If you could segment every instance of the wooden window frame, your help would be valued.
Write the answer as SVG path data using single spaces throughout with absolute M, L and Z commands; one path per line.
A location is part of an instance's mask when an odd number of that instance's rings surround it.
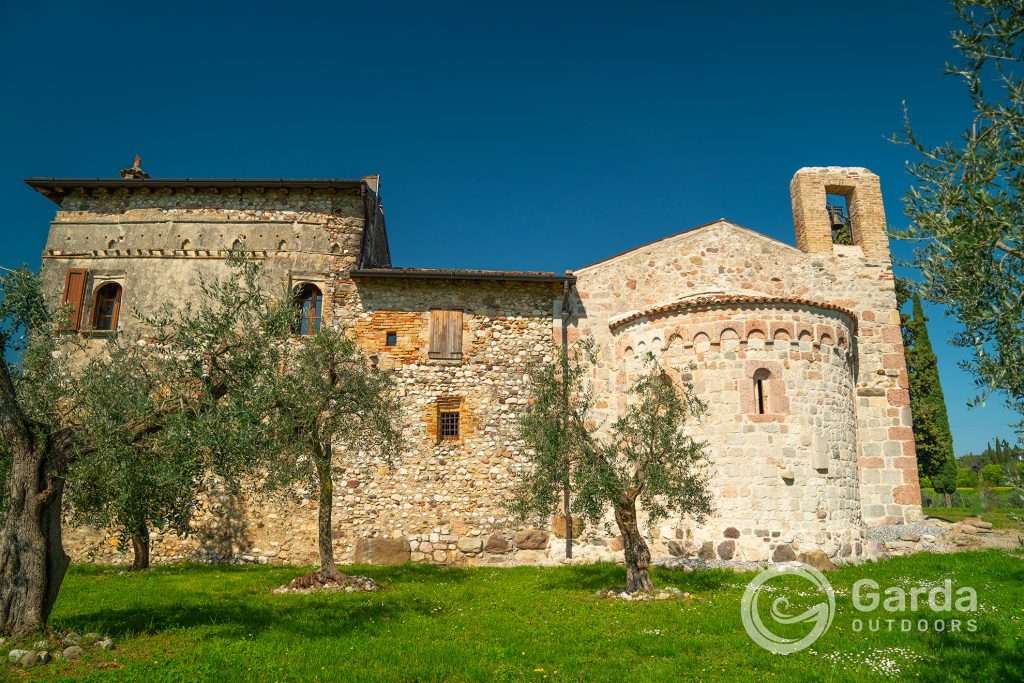
M 436 360 L 454 360 L 461 361 L 463 357 L 462 330 L 464 322 L 464 309 L 430 309 L 430 344 L 428 352 L 428 358 Z
M 398 338 L 398 333 L 395 331 L 386 331 L 385 334 L 385 341 L 384 346 L 388 348 L 393 348 L 397 346 Z
M 119 320 L 119 314 L 123 298 L 124 290 L 123 286 L 119 283 L 115 281 L 108 281 L 103 283 L 95 289 L 92 299 L 93 303 L 92 320 L 91 322 L 93 331 L 102 332 L 116 332 Z M 117 289 L 113 299 L 113 307 L 110 317 L 110 322 L 109 327 L 100 327 L 99 325 L 101 314 L 101 298 L 105 291 L 113 288 Z

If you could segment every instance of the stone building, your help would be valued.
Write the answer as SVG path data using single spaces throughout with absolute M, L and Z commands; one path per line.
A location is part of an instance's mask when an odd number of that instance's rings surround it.
M 394 268 L 375 176 L 356 180 L 157 180 L 144 173 L 138 162 L 115 180 L 29 179 L 28 184 L 58 205 L 43 256 L 45 285 L 55 300 L 72 306 L 74 327 L 93 346 L 138 327 L 138 314 L 166 304 L 183 305 L 197 294 L 199 279 L 224 273 L 227 253 L 241 250 L 265 263 L 265 278 L 304 307 L 304 333 L 324 325 L 343 326 L 396 377 L 403 401 L 406 451 L 392 469 L 366 455 L 340 459 L 336 480 L 335 547 L 340 559 L 453 563 L 557 562 L 564 548 L 556 528 L 518 528 L 504 507 L 512 482 L 526 464 L 515 421 L 526 402 L 526 371 L 564 342 L 586 336 L 595 339 L 598 359 L 593 379 L 598 417 L 613 418 L 648 352 L 693 387 L 709 406 L 708 416 L 693 429 L 710 447 L 715 514 L 699 527 L 686 519 L 668 519 L 647 530 L 654 553 L 740 560 L 785 559 L 815 548 L 842 562 L 865 555 L 865 528 L 914 521 L 920 516 L 920 498 L 903 352 L 879 178 L 863 168 L 803 168 L 790 183 L 796 238 L 795 248 L 721 218 L 561 275 L 537 272 Z M 227 498 L 211 485 L 195 536 L 156 535 L 154 559 L 235 557 L 248 561 L 313 562 L 316 556 L 316 500 L 291 504 Z M 109 532 L 70 528 L 65 538 L 71 552 L 83 558 L 121 559 Z M 617 559 L 622 551 L 613 527 L 585 528 L 577 555 L 587 559 Z M 848 229 L 853 239 L 833 240 L 837 229 Z

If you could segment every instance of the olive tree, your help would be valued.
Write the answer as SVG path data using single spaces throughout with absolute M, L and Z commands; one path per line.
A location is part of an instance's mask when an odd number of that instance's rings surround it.
M 561 349 L 553 362 L 539 363 L 530 368 L 528 375 L 531 394 L 528 406 L 518 420 L 519 432 L 531 452 L 531 466 L 519 475 L 510 506 L 511 511 L 521 520 L 546 520 L 562 509 L 566 522 L 566 558 L 572 558 L 572 470 L 589 438 L 585 424 L 592 402 L 592 392 L 586 381 L 594 357 L 592 341 L 586 338 L 569 349 Z
M 647 512 L 649 524 L 672 513 L 689 515 L 699 522 L 711 511 L 711 496 L 708 486 L 706 444 L 693 438 L 686 430 L 687 421 L 701 418 L 706 409 L 687 383 L 674 381 L 652 355 L 646 359 L 644 370 L 628 390 L 625 409 L 601 436 L 590 414 L 592 393 L 586 381 L 593 360 L 584 352 L 569 354 L 569 372 L 564 374 L 562 359 L 553 359 L 548 367 L 538 367 L 531 373 L 530 398 L 532 406 L 520 423 L 520 433 L 528 447 L 532 465 L 522 477 L 513 508 L 525 511 L 543 511 L 556 505 L 558 485 L 562 480 L 566 453 L 571 454 L 572 509 L 596 523 L 611 509 L 623 541 L 627 574 L 626 591 L 630 593 L 652 589 L 649 573 L 650 551 L 639 528 L 638 507 Z M 569 391 L 568 411 L 559 419 L 556 408 L 549 407 L 564 388 Z
M 980 393 L 979 400 L 994 392 L 1002 393 L 1010 408 L 1024 415 L 1024 194 L 1024 92 L 1024 4 L 1019 0 L 954 0 L 952 4 L 963 22 L 951 36 L 960 60 L 945 69 L 963 82 L 973 112 L 959 140 L 934 147 L 919 139 L 908 121 L 903 138 L 896 140 L 912 145 L 919 158 L 908 166 L 914 182 L 904 202 L 911 225 L 895 235 L 917 245 L 912 263 L 921 275 L 920 292 L 928 300 L 944 306 L 962 325 L 952 342 L 972 351 L 964 366 L 974 374 Z
M 376 457 L 390 465 L 401 449 L 400 405 L 391 375 L 376 367 L 363 353 L 357 344 L 342 331 L 326 328 L 287 347 L 283 371 L 277 376 L 272 393 L 274 406 L 269 421 L 276 438 L 273 450 L 265 464 L 265 486 L 273 490 L 301 483 L 318 492 L 318 547 L 320 562 L 319 576 L 321 580 L 338 582 L 344 579 L 335 562 L 332 542 L 333 478 L 336 459 L 345 462 L 357 455 Z
M 65 475 L 75 456 L 74 429 L 68 424 L 75 391 L 58 332 L 59 319 L 45 306 L 37 278 L 25 269 L 0 275 L 0 355 L 0 445 L 7 461 L 6 498 L 3 528 L 0 532 L 0 633 L 26 632 L 42 627 L 49 616 L 69 563 L 61 541 L 61 518 Z M 8 361 L 8 353 L 21 353 L 19 364 Z
M 82 442 L 90 444 L 90 450 L 79 459 L 69 473 L 68 494 L 73 522 L 117 530 L 122 548 L 130 544 L 133 552 L 132 570 L 147 569 L 150 563 L 150 528 L 171 529 L 181 534 L 188 534 L 192 514 L 198 504 L 197 491 L 204 474 L 204 461 L 192 452 L 179 448 L 167 448 L 168 433 L 158 428 L 138 436 L 131 426 L 146 422 L 164 413 L 161 402 L 171 397 L 166 377 L 159 372 L 160 359 L 150 359 L 134 345 L 117 345 L 108 356 L 89 364 L 79 376 L 78 407 Z
M 201 294 L 190 308 L 178 312 L 166 311 L 149 321 L 150 335 L 131 352 L 115 350 L 88 360 L 84 368 L 70 371 L 77 344 L 75 336 L 62 333 L 61 314 L 48 308 L 37 278 L 23 269 L 0 278 L 0 352 L 12 347 L 22 351 L 20 364 L 3 363 L 0 372 L 0 433 L 9 463 L 6 512 L 0 539 L 0 633 L 20 633 L 43 627 L 57 597 L 69 560 L 63 548 L 61 536 L 65 484 L 87 487 L 75 495 L 79 518 L 122 524 L 126 534 L 142 536 L 140 523 L 173 520 L 182 528 L 192 506 L 194 473 L 203 468 L 222 473 L 232 482 L 251 469 L 255 454 L 268 443 L 266 413 L 280 360 L 281 341 L 287 334 L 292 317 L 290 307 L 269 297 L 261 287 L 258 264 L 233 258 L 230 274 L 222 280 L 202 283 Z M 175 491 L 153 491 L 146 483 L 176 485 Z

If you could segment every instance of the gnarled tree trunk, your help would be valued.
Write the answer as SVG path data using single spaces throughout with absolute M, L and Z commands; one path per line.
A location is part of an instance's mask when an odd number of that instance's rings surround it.
M 338 579 L 343 578 L 335 563 L 333 551 L 332 534 L 333 483 L 332 476 L 332 444 L 327 441 L 322 444 L 321 456 L 317 464 L 319 491 L 318 532 L 318 545 L 320 561 L 320 568 L 319 573 L 325 578 Z
M 14 443 L 10 476 L 10 496 L 7 514 L 0 539 L 0 634 L 22 634 L 44 628 L 56 599 L 70 560 L 62 548 L 61 514 L 64 479 L 48 470 L 55 455 L 44 446 L 42 453 L 31 447 L 20 448 Z
M 147 525 L 144 520 L 137 522 L 132 532 L 131 536 L 133 551 L 133 557 L 132 570 L 144 570 L 150 568 L 150 533 Z
M 626 593 L 632 593 L 652 590 L 652 584 L 649 577 L 650 551 L 639 531 L 636 512 L 635 499 L 625 498 L 616 503 L 614 508 L 615 518 L 623 540 L 624 556 L 627 572 Z

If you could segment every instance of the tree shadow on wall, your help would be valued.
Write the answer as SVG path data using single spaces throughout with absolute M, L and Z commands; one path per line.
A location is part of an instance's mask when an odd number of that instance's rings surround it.
M 208 483 L 206 507 L 208 511 L 205 522 L 199 526 L 192 532 L 198 544 L 196 557 L 207 562 L 228 562 L 252 549 L 252 540 L 249 534 L 249 526 L 242 499 L 238 496 L 233 495 L 217 482 Z

